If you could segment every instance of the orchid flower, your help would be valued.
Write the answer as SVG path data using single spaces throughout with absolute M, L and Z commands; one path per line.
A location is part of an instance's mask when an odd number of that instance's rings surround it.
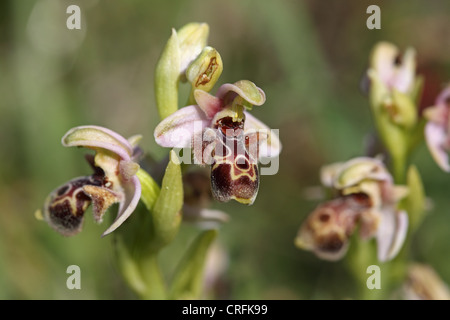
M 413 88 L 415 76 L 415 69 L 416 65 L 415 58 L 415 50 L 409 47 L 402 56 L 396 46 L 387 42 L 380 42 L 374 48 L 371 59 L 371 72 L 385 87 L 388 91 L 396 90 L 405 93 L 410 92 Z
M 322 171 L 322 183 L 335 191 L 338 197 L 321 205 L 306 219 L 300 229 L 295 242 L 298 247 L 315 252 L 319 257 L 330 260 L 338 260 L 346 253 L 349 239 L 359 223 L 359 236 L 364 239 L 377 238 L 378 260 L 387 261 L 395 257 L 405 240 L 408 223 L 408 217 L 406 212 L 397 209 L 398 201 L 407 195 L 407 187 L 394 185 L 392 177 L 379 159 L 360 157 L 351 160 L 345 163 L 339 163 L 324 167 Z
M 194 157 L 194 163 L 202 165 L 211 164 L 211 185 L 214 197 L 220 201 L 228 201 L 232 199 L 245 204 L 252 204 L 256 197 L 259 185 L 258 160 L 263 157 L 276 157 L 280 153 L 281 144 L 278 138 L 268 127 L 245 110 L 265 103 L 265 95 L 263 91 L 250 81 L 243 80 L 232 84 L 225 84 L 220 87 L 215 96 L 198 89 L 194 91 L 194 97 L 197 104 L 183 107 L 163 120 L 156 128 L 154 133 L 156 142 L 163 147 L 182 148 L 192 148 Z M 190 161 L 190 152 L 188 152 L 189 158 L 185 161 Z
M 139 201 L 141 193 L 141 184 L 136 174 L 140 167 L 135 161 L 140 151 L 136 146 L 141 137 L 134 136 L 127 140 L 115 132 L 99 126 L 81 126 L 70 129 L 62 138 L 62 145 L 68 147 L 83 147 L 95 150 L 95 157 L 86 157 L 94 170 L 94 175 L 76 178 L 57 188 L 47 197 L 43 211 L 43 219 L 54 229 L 65 236 L 73 236 L 81 231 L 85 212 L 92 202 L 93 206 L 94 220 L 100 223 L 106 210 L 114 203 L 119 203 L 119 210 L 116 218 L 112 225 L 102 234 L 104 236 L 114 231 L 129 217 L 136 207 Z
M 450 86 L 447 86 L 440 94 L 437 98 L 434 106 L 425 109 L 424 114 L 428 121 L 425 127 L 425 136 L 428 147 L 434 159 L 441 169 L 447 172 L 450 172 L 450 167 L 447 153 L 450 149 L 450 134 L 449 130 L 450 112 Z
M 417 111 L 414 101 L 416 93 L 416 80 L 417 82 L 415 53 L 414 49 L 408 48 L 402 56 L 399 50 L 394 44 L 386 42 L 380 42 L 375 47 L 372 52 L 370 69 L 369 67 L 367 74 L 370 80 L 370 90 L 371 102 L 376 110 L 385 110 L 388 114 L 392 122 L 405 127 L 411 127 L 417 122 Z

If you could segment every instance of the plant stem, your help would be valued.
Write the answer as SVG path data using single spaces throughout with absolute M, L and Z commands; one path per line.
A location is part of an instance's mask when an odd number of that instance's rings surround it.
M 406 168 L 406 158 L 405 152 L 402 151 L 404 150 L 399 150 L 396 152 L 391 152 L 392 162 L 392 171 L 395 183 L 398 184 L 404 184 L 405 182 Z

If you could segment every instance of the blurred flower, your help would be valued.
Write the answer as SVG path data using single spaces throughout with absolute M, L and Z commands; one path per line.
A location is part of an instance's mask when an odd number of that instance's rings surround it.
M 359 157 L 344 163 L 333 164 L 323 168 L 321 175 L 323 185 L 331 188 L 336 193 L 336 198 L 321 205 L 308 217 L 301 227 L 295 241 L 296 245 L 302 249 L 311 250 L 319 257 L 330 260 L 338 260 L 346 253 L 349 239 L 359 223 L 359 234 L 362 239 L 368 239 L 375 237 L 377 241 L 378 257 L 379 261 L 386 261 L 392 259 L 399 251 L 406 237 L 408 218 L 406 212 L 397 210 L 398 201 L 407 196 L 407 188 L 393 184 L 393 179 L 381 161 L 373 158 Z
M 224 84 L 218 90 L 217 95 L 213 96 L 202 90 L 194 90 L 194 96 L 197 104 L 184 107 L 164 119 L 155 129 L 155 139 L 158 144 L 164 147 L 189 148 L 193 150 L 195 164 L 212 164 L 211 183 L 214 196 L 220 201 L 226 201 L 233 199 L 246 204 L 252 204 L 257 194 L 259 183 L 257 162 L 260 157 L 277 157 L 281 149 L 281 144 L 277 136 L 264 124 L 244 110 L 251 109 L 253 105 L 262 105 L 265 101 L 265 95 L 263 91 L 250 81 L 243 80 L 232 84 Z
M 408 268 L 407 279 L 402 291 L 404 299 L 409 300 L 450 300 L 450 291 L 447 285 L 442 280 L 436 272 L 431 266 L 417 263 L 415 263 Z
M 374 78 L 379 81 L 385 86 L 386 90 L 392 91 L 393 90 L 397 90 L 403 93 L 408 93 L 413 89 L 415 74 L 416 63 L 415 60 L 415 50 L 409 47 L 402 56 L 396 46 L 387 42 L 380 42 L 374 47 L 371 59 L 371 67 Z
M 117 217 L 113 223 L 103 234 L 104 236 L 112 232 L 122 224 L 133 212 L 140 198 L 141 192 L 141 184 L 135 174 L 139 169 L 139 165 L 135 162 L 140 150 L 135 147 L 141 136 L 134 136 L 127 140 L 118 134 L 108 129 L 97 126 L 79 126 L 68 131 L 62 139 L 62 145 L 69 147 L 73 146 L 90 148 L 96 151 L 95 157 L 87 158 L 95 171 L 93 175 L 74 179 L 54 190 L 47 198 L 43 210 L 43 218 L 53 229 L 66 236 L 71 236 L 80 233 L 85 212 L 92 202 L 95 221 L 100 223 L 106 210 L 114 203 L 119 203 L 119 211 Z
M 447 172 L 450 172 L 450 167 L 447 153 L 450 149 L 450 134 L 449 130 L 450 112 L 450 86 L 447 86 L 439 95 L 434 106 L 425 109 L 424 114 L 428 121 L 425 127 L 425 136 L 428 147 L 434 159 L 441 169 Z
M 211 246 L 207 254 L 205 262 L 203 280 L 203 299 L 223 299 L 227 297 L 228 291 L 228 284 L 226 280 L 226 275 L 229 265 L 229 254 L 220 242 L 216 241 Z
M 417 109 L 414 102 L 416 94 L 416 67 L 415 52 L 413 48 L 408 48 L 402 56 L 396 46 L 387 42 L 379 42 L 372 51 L 370 68 L 367 72 L 370 82 L 370 91 L 371 101 L 376 110 L 387 112 L 391 121 L 399 125 L 407 127 L 411 127 L 417 122 Z

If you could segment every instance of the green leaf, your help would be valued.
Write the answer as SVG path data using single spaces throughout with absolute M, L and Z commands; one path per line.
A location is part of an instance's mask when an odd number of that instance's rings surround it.
M 217 235 L 217 230 L 207 230 L 199 234 L 181 260 L 174 274 L 172 281 L 170 295 L 171 299 L 196 299 L 200 298 L 203 281 L 203 274 L 205 262 L 208 250 L 211 244 Z
M 120 271 L 125 281 L 128 285 L 136 294 L 140 295 L 145 292 L 147 287 L 144 281 L 140 272 L 139 267 L 136 260 L 132 256 L 129 246 L 125 242 L 125 240 L 122 235 L 117 232 L 115 235 L 115 243 L 116 260 Z
M 181 60 L 181 56 L 178 39 L 176 30 L 172 29 L 172 34 L 167 43 L 157 64 L 155 72 L 155 96 L 158 110 L 161 120 L 178 110 L 178 86 L 180 74 Z
M 153 208 L 153 220 L 154 236 L 152 246 L 157 250 L 170 243 L 176 235 L 178 231 L 182 216 L 181 211 L 183 203 L 183 190 L 181 169 L 180 164 L 174 151 L 172 150 L 170 154 L 170 160 L 165 172 L 163 179 L 160 193 Z
M 410 222 L 410 231 L 412 232 L 416 230 L 420 225 L 424 217 L 425 209 L 425 198 L 426 200 L 424 189 L 420 175 L 419 171 L 417 169 L 414 165 L 411 165 L 408 170 L 407 175 L 407 183 L 409 190 L 408 196 L 405 200 L 404 205 L 405 209 L 408 213 Z

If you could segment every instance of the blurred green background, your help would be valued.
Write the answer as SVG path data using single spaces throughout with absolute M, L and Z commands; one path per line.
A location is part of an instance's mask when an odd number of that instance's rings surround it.
M 251 80 L 265 91 L 268 99 L 263 107 L 253 109 L 254 114 L 271 127 L 279 129 L 283 148 L 278 175 L 262 177 L 259 194 L 254 205 L 249 208 L 236 203 L 214 204 L 216 208 L 228 212 L 232 219 L 221 228 L 218 239 L 229 261 L 221 277 L 218 298 L 247 299 L 328 299 L 357 298 L 354 293 L 366 284 L 353 281 L 343 261 L 331 263 L 317 259 L 313 254 L 296 249 L 293 240 L 302 222 L 318 203 L 305 197 L 305 189 L 319 184 L 319 168 L 325 164 L 365 154 L 368 134 L 374 132 L 367 99 L 360 91 L 360 81 L 367 66 L 368 56 L 373 45 L 380 40 L 391 41 L 403 49 L 410 45 L 418 51 L 418 71 L 425 76 L 425 89 L 422 106 L 431 105 L 436 95 L 450 76 L 450 1 L 376 1 L 381 9 L 381 30 L 368 30 L 366 25 L 368 1 L 286 1 L 232 0 L 228 1 L 80 0 L 8 0 L 0 3 L 0 299 L 135 299 L 134 295 L 124 284 L 115 264 L 111 238 L 100 238 L 108 223 L 96 226 L 88 210 L 83 232 L 73 238 L 64 238 L 34 217 L 34 211 L 41 207 L 47 194 L 56 187 L 74 177 L 89 174 L 90 170 L 83 158 L 83 150 L 62 148 L 60 139 L 70 127 L 85 124 L 103 125 L 127 137 L 139 133 L 145 136 L 140 146 L 158 160 L 168 153 L 153 142 L 153 131 L 159 120 L 154 102 L 153 85 L 154 68 L 172 27 L 178 28 L 191 21 L 206 22 L 210 25 L 209 44 L 219 50 L 225 67 L 218 84 L 245 79 Z M 432 265 L 446 283 L 450 283 L 450 177 L 439 170 L 423 144 L 413 157 L 422 175 L 427 194 L 433 205 L 413 241 L 413 259 Z M 185 225 L 163 261 L 169 270 L 190 238 Z M 82 30 L 66 29 L 66 8 L 71 4 L 79 4 L 82 14 Z M 82 290 L 68 290 L 66 268 L 73 264 L 80 266 L 82 274 Z

